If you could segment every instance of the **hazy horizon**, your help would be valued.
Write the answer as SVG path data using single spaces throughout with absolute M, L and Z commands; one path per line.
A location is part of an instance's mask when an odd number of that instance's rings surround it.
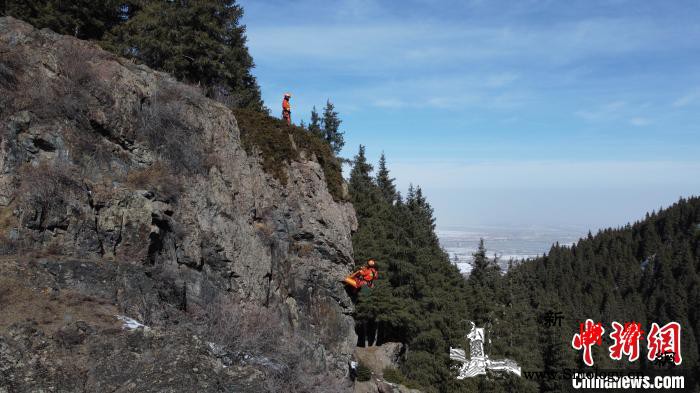
M 561 227 L 543 228 L 534 226 L 519 228 L 496 226 L 484 227 L 475 226 L 471 227 L 456 227 L 449 229 L 436 229 L 442 248 L 450 255 L 450 260 L 458 266 L 463 273 L 469 273 L 474 254 L 477 250 L 480 240 L 483 240 L 489 258 L 496 258 L 501 268 L 505 271 L 510 260 L 520 260 L 540 256 L 549 251 L 553 244 L 570 245 L 586 234 L 575 228 L 565 228 Z

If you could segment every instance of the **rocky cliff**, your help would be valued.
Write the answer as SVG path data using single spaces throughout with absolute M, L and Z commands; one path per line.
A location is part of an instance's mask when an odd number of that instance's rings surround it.
M 316 389 L 341 392 L 355 341 L 350 300 L 339 281 L 352 267 L 351 233 L 357 225 L 353 208 L 336 192 L 331 195 L 320 157 L 292 132 L 279 148 L 296 152 L 293 158 L 276 160 L 277 176 L 263 165 L 266 158 L 254 144 L 246 152 L 234 114 L 226 107 L 202 96 L 197 88 L 176 82 L 169 76 L 103 52 L 97 45 L 41 30 L 11 18 L 0 18 L 0 255 L 0 304 L 4 315 L 0 319 L 0 391 L 309 391 Z

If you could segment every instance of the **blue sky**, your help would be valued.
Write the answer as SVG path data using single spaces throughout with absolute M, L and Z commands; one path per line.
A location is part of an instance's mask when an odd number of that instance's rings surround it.
M 347 145 L 341 155 L 352 158 L 361 143 L 374 163 L 384 150 L 391 170 L 402 190 L 411 182 L 421 185 L 435 209 L 438 227 L 466 225 L 565 226 L 595 229 L 606 226 L 616 226 L 643 217 L 645 212 L 674 202 L 679 197 L 700 193 L 700 1 L 575 1 L 521 0 L 517 1 L 355 0 L 331 1 L 243 1 L 249 44 L 266 104 L 277 114 L 283 92 L 292 91 L 293 120 L 306 119 L 313 105 L 321 107 L 329 97 L 341 114 Z

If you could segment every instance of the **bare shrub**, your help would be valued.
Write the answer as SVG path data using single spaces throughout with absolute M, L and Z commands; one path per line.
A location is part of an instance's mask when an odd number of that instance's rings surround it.
M 58 94 L 57 107 L 61 108 L 64 115 L 70 119 L 82 122 L 86 122 L 86 115 L 91 103 L 90 91 L 94 85 L 96 79 L 92 74 L 88 61 L 96 56 L 96 51 L 92 48 L 86 45 L 80 45 L 72 42 L 71 45 L 64 45 L 59 48 L 59 54 L 57 60 L 59 68 L 59 74 L 63 77 L 60 84 L 57 87 Z
M 56 104 L 59 100 L 58 94 L 54 88 L 52 88 L 50 80 L 43 75 L 37 75 L 35 84 L 32 88 L 25 90 L 26 98 L 26 106 L 21 108 L 29 110 L 39 119 L 52 119 L 58 117 L 61 113 L 61 106 Z
M 338 387 L 343 381 L 319 369 L 312 356 L 317 348 L 309 343 L 302 337 L 294 332 L 282 318 L 284 311 L 247 303 L 238 302 L 231 298 L 219 298 L 210 304 L 208 311 L 208 333 L 212 341 L 222 344 L 230 351 L 235 354 L 248 356 L 258 360 L 258 365 L 262 367 L 265 374 L 264 388 L 266 392 L 275 393 L 287 392 L 292 393 L 323 393 L 338 392 Z
M 17 241 L 2 233 L 0 233 L 0 255 L 12 255 L 18 253 L 19 249 L 20 249 L 19 245 Z
M 164 159 L 177 171 L 184 171 L 188 173 L 204 173 L 207 168 L 207 155 L 201 135 L 201 130 L 197 129 L 185 119 L 188 107 L 186 103 L 197 100 L 196 92 L 183 86 L 162 82 L 156 93 L 150 100 L 141 113 L 141 137 L 160 157 Z
M 63 255 L 64 251 L 65 251 L 63 245 L 57 242 L 51 242 L 45 247 L 44 251 L 44 255 L 48 256 L 52 256 Z
M 119 157 L 126 162 L 126 157 L 117 155 L 121 152 L 115 153 L 112 145 L 103 141 L 102 138 L 95 138 L 93 134 L 87 135 L 79 129 L 72 132 L 68 132 L 64 134 L 68 142 L 73 148 L 70 150 L 71 158 L 83 168 L 85 168 L 85 173 L 94 176 L 100 173 L 99 169 L 103 169 L 109 166 L 112 161 L 115 157 Z
M 114 87 L 100 78 L 94 68 L 97 62 L 106 58 L 105 54 L 90 43 L 71 41 L 59 43 L 56 58 L 59 78 L 55 78 L 42 84 L 52 83 L 46 89 L 51 97 L 49 105 L 38 106 L 42 102 L 36 102 L 33 106 L 32 112 L 39 111 L 39 116 L 51 120 L 64 117 L 73 121 L 73 131 L 64 133 L 72 146 L 71 153 L 72 158 L 83 166 L 91 166 L 101 168 L 109 167 L 115 158 L 128 159 L 123 151 L 115 150 L 112 141 L 108 142 L 109 132 L 103 129 L 92 117 L 91 112 L 98 108 L 110 107 L 114 105 L 113 93 Z
M 342 384 L 348 384 L 347 380 L 323 373 L 306 373 L 302 370 L 298 370 L 295 368 L 287 375 L 282 375 L 268 374 L 266 379 L 264 388 L 267 393 L 336 393 L 341 390 Z
M 27 75 L 22 76 L 25 80 L 20 89 L 12 88 L 12 94 L 4 94 L 0 95 L 1 102 L 8 98 L 8 110 L 16 111 L 29 110 L 39 119 L 53 119 L 64 116 L 72 120 L 86 121 L 85 115 L 95 102 L 91 92 L 104 91 L 99 82 L 99 78 L 95 78 L 91 71 L 88 61 L 100 56 L 99 51 L 87 44 L 78 44 L 74 42 L 69 45 L 59 45 L 56 59 L 57 71 L 61 78 L 55 78 L 47 77 L 43 72 L 32 72 L 32 67 L 27 67 L 26 56 L 20 51 L 12 53 L 2 60 L 4 72 L 0 70 L 0 80 L 6 80 L 0 86 L 9 87 L 17 87 L 8 84 L 16 83 L 21 72 L 25 67 Z
M 0 115 L 5 116 L 21 111 L 26 110 L 32 112 L 36 118 L 47 119 L 57 116 L 60 112 L 56 104 L 57 99 L 56 90 L 52 88 L 50 80 L 42 73 L 35 73 L 25 78 L 32 78 L 25 83 L 20 83 L 19 79 L 15 80 L 20 84 L 14 88 L 9 89 L 0 89 Z M 20 70 L 26 71 L 22 69 L 23 62 L 17 61 L 19 69 L 12 74 L 19 78 Z M 8 67 L 15 67 L 7 63 L 3 63 Z M 4 128 L 9 131 L 9 128 Z
M 58 65 L 60 74 L 69 82 L 66 86 L 66 93 L 73 93 L 85 90 L 85 84 L 89 83 L 93 77 L 88 62 L 97 57 L 98 51 L 87 44 L 75 42 L 70 42 L 70 45 L 63 45 L 59 47 Z
M 11 51 L 2 53 L 0 57 L 0 115 L 4 115 L 5 110 L 9 111 L 15 109 L 16 106 L 14 94 L 18 89 L 16 89 L 19 79 L 22 73 L 22 51 L 18 49 Z
M 265 375 L 265 391 L 271 393 L 281 393 L 285 392 L 296 393 L 325 393 L 338 392 L 340 387 L 348 381 L 343 378 L 331 375 L 319 367 L 313 360 L 313 351 L 317 349 L 304 340 L 301 336 L 295 334 L 287 337 L 279 347 L 273 358 L 284 367 L 269 368 Z
M 158 303 L 157 299 L 153 299 L 151 295 L 137 284 L 129 282 L 128 277 L 123 277 L 121 285 L 116 294 L 118 309 L 122 314 L 133 318 L 147 326 L 152 325 L 154 321 L 153 314 L 154 316 L 153 305 Z
M 17 78 L 16 76 L 18 68 L 10 59 L 5 60 L 3 59 L 0 63 L 0 87 L 8 89 L 14 88 L 17 82 Z
M 68 217 L 72 201 L 77 193 L 81 193 L 81 186 L 72 177 L 69 164 L 58 161 L 52 164 L 42 163 L 36 167 L 27 164 L 20 168 L 20 172 L 22 181 L 18 190 L 20 210 L 22 215 L 21 222 L 29 228 L 34 229 L 66 228 L 68 224 Z
M 126 178 L 126 184 L 135 189 L 144 189 L 155 193 L 159 200 L 170 201 L 177 201 L 184 188 L 179 178 L 171 173 L 166 164 L 161 161 L 158 161 L 145 168 L 134 169 L 129 171 Z
M 238 302 L 228 297 L 221 297 L 210 305 L 208 310 L 209 320 L 208 331 L 212 337 L 234 351 L 241 352 L 251 351 L 269 353 L 277 350 L 284 334 L 281 321 L 278 313 L 273 313 L 269 308 Z
M 246 104 L 255 101 L 254 94 L 252 91 L 245 90 L 247 91 L 234 90 L 224 84 L 218 83 L 209 88 L 207 94 L 208 97 L 223 104 L 229 108 L 239 108 L 246 107 Z

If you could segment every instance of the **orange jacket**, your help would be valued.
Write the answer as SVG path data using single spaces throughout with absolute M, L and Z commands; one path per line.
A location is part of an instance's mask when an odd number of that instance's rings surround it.
M 290 103 L 288 99 L 283 99 L 282 106 L 283 112 L 291 112 L 291 107 Z
M 375 268 L 369 267 L 365 266 L 367 267 L 363 267 L 358 273 L 358 276 L 363 280 L 367 282 L 371 282 L 377 278 L 378 274 L 377 270 Z

